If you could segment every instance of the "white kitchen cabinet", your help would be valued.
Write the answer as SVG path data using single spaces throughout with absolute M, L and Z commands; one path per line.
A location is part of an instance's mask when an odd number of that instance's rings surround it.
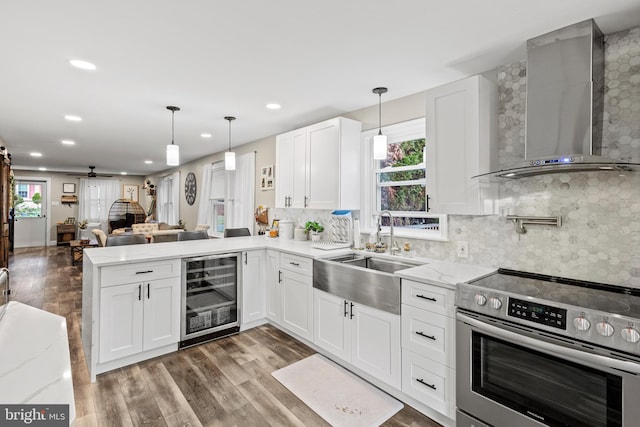
M 378 379 L 396 388 L 401 389 L 401 356 L 400 333 L 400 316 L 376 309 L 335 296 L 314 288 L 314 314 L 315 318 L 314 333 L 314 343 L 320 347 Z
M 426 179 L 430 212 L 437 214 L 482 215 L 497 213 L 498 192 L 497 184 L 470 178 L 477 175 L 495 170 L 498 166 L 497 155 L 497 85 L 484 77 L 478 75 L 431 89 L 426 92 Z
M 105 287 L 101 289 L 100 302 L 100 364 L 178 342 L 180 337 L 180 283 L 178 278 L 169 278 Z
M 266 279 L 266 318 L 277 324 L 281 324 L 281 290 L 279 269 L 280 255 L 278 251 L 271 250 L 267 250 L 266 255 L 265 275 Z
M 424 405 L 441 413 L 450 418 L 455 418 L 455 309 L 454 305 L 455 293 L 453 289 L 443 288 L 430 283 L 423 283 L 411 280 L 401 279 L 402 303 L 401 309 L 402 327 L 402 391 Z
M 276 136 L 276 143 L 276 208 L 288 207 L 322 209 L 359 209 L 360 191 L 360 141 L 361 123 L 355 121 L 339 117 Z
M 313 340 L 313 308 L 312 259 L 283 252 L 280 256 L 280 261 L 278 273 L 281 297 L 280 302 L 280 326 L 309 341 Z
M 265 250 L 253 250 L 242 253 L 242 295 L 241 316 L 243 329 L 248 325 L 265 320 Z

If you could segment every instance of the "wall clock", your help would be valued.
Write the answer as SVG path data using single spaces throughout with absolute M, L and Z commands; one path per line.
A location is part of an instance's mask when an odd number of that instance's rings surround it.
M 197 190 L 196 178 L 194 173 L 190 172 L 187 176 L 185 182 L 185 197 L 188 205 L 193 205 L 195 201 Z

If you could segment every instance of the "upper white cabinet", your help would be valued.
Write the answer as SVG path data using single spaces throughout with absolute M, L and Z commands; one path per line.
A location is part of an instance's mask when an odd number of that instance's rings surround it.
M 496 213 L 498 195 L 495 183 L 482 182 L 471 177 L 497 169 L 497 85 L 481 75 L 468 78 L 429 90 L 426 94 L 426 142 L 427 192 L 430 197 L 429 204 L 431 213 L 469 215 L 482 215 Z
M 290 207 L 297 208 L 332 209 L 359 209 L 360 193 L 360 141 L 361 123 L 355 121 L 339 117 L 276 136 L 276 208 Z

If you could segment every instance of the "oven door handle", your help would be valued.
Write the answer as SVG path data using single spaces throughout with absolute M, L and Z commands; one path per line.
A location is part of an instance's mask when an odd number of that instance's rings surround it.
M 522 345 L 535 350 L 540 350 L 548 354 L 562 357 L 571 361 L 581 361 L 584 363 L 597 365 L 603 367 L 608 367 L 640 375 L 640 364 L 578 350 L 521 335 L 478 320 L 457 312 L 457 319 L 472 326 L 478 330 L 492 336 L 503 339 L 508 342 Z

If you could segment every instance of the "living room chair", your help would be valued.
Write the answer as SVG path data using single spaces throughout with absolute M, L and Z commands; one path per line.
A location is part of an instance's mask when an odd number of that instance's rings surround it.
M 145 236 L 141 234 L 132 234 L 130 235 L 122 235 L 110 236 L 107 238 L 106 245 L 107 247 L 114 246 L 118 246 L 140 244 L 144 244 L 148 242 Z
M 205 239 L 209 239 L 208 233 L 204 230 L 199 230 L 201 231 L 185 231 L 181 233 L 177 234 L 177 241 L 194 240 Z
M 100 247 L 102 247 L 106 246 L 107 236 L 101 229 L 96 228 L 91 230 L 91 232 L 95 235 L 97 240 Z
M 248 228 L 244 227 L 245 228 L 225 228 L 224 231 L 224 236 L 225 238 L 230 237 L 234 237 L 251 236 L 250 232 Z

